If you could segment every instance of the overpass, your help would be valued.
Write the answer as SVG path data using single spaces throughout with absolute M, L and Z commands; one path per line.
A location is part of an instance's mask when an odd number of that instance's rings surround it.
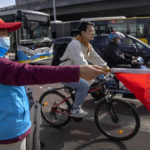
M 55 0 L 57 19 L 58 20 L 67 21 L 74 20 L 78 20 L 82 18 L 91 17 L 95 17 L 114 16 L 150 16 L 150 0 L 102 0 Z M 52 20 L 53 18 L 53 0 L 16 0 L 16 7 L 19 8 L 36 10 L 45 12 L 50 13 L 51 17 Z

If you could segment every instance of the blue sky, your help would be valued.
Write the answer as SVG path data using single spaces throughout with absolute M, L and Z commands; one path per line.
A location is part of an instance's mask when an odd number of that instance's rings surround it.
M 15 1 L 17 0 L 0 0 L 0 8 L 7 7 L 8 6 L 15 5 Z

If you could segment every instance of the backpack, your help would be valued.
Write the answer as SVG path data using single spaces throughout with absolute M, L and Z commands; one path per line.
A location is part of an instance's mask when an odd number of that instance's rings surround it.
M 53 66 L 57 66 L 61 63 L 68 60 L 69 59 L 66 59 L 62 61 L 60 59 L 63 55 L 69 43 L 64 43 L 60 45 L 56 47 L 55 47 L 53 55 L 53 57 L 51 65 Z

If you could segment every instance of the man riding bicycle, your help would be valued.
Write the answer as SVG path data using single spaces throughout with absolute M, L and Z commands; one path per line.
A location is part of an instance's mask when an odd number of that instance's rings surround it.
M 94 25 L 90 22 L 82 22 L 79 27 L 79 35 L 69 43 L 67 47 L 65 52 L 61 58 L 61 61 L 64 61 L 60 64 L 61 66 L 68 65 L 78 65 L 82 66 L 83 65 L 87 65 L 89 61 L 90 63 L 98 65 L 104 68 L 107 68 L 107 64 L 94 50 L 90 43 L 89 44 L 90 40 L 93 40 L 95 34 Z M 71 117 L 82 117 L 88 114 L 88 113 L 81 109 L 81 106 L 88 93 L 89 87 L 89 85 L 87 81 L 82 78 L 80 78 L 80 81 L 75 83 L 72 82 L 68 83 L 63 83 L 63 84 L 72 88 L 75 89 L 77 94 L 76 95 L 75 100 L 72 107 L 70 114 Z M 106 73 L 105 71 L 104 74 Z

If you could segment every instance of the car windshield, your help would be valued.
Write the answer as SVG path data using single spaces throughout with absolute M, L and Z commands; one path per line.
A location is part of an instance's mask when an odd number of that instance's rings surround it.
M 127 36 L 130 37 L 130 38 L 136 40 L 134 41 L 138 41 L 138 42 L 146 47 L 150 48 L 150 46 L 147 44 L 136 38 L 130 35 Z
M 133 39 L 126 37 L 122 39 L 121 38 L 121 43 L 120 47 L 125 48 L 131 48 L 134 43 L 133 44 Z

